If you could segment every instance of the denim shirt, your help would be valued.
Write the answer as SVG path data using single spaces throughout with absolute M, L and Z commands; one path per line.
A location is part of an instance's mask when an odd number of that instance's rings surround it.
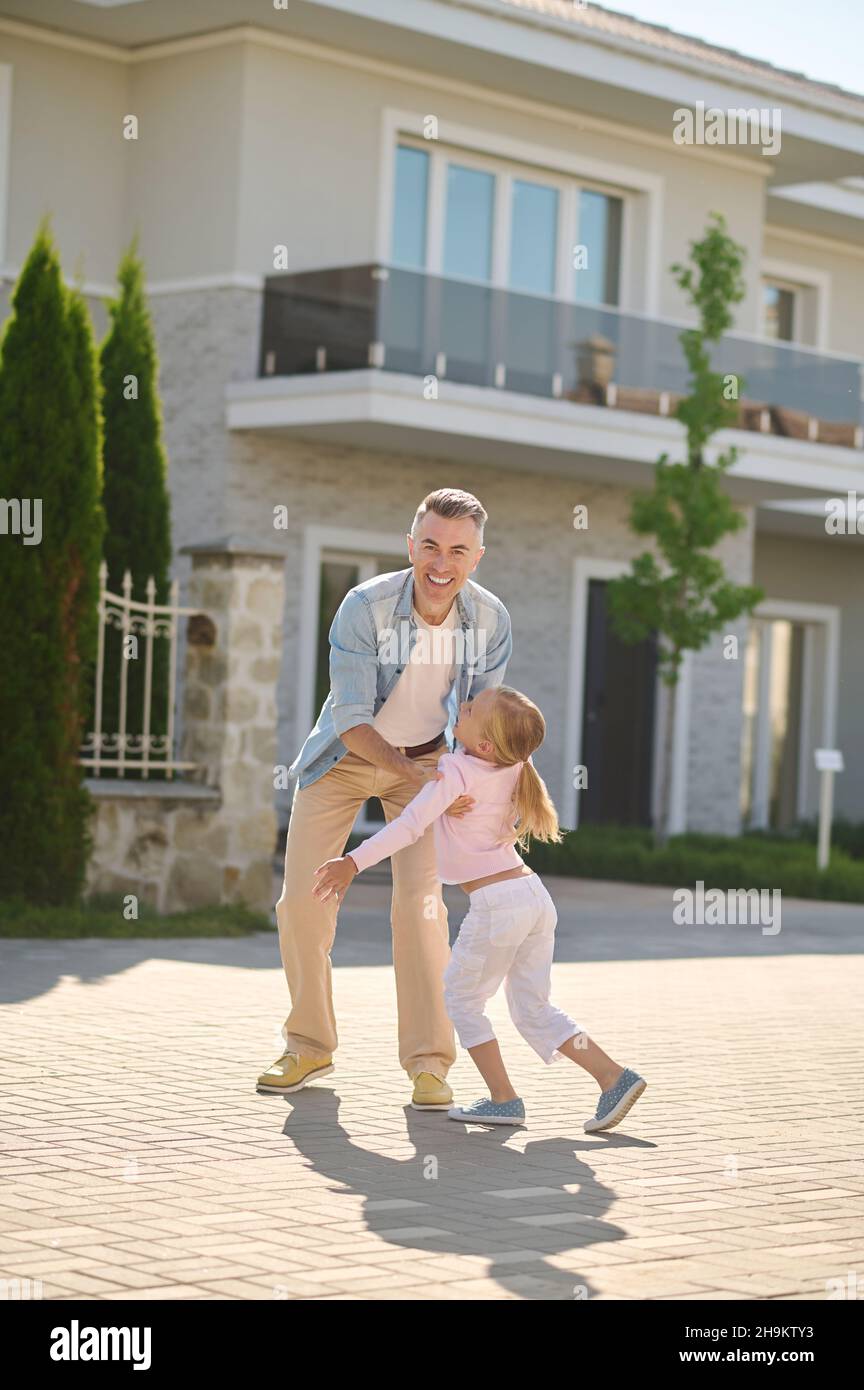
M 337 611 L 329 632 L 331 689 L 315 724 L 288 772 L 298 777 L 301 790 L 328 772 L 349 751 L 339 736 L 356 725 L 371 723 L 397 682 L 419 637 L 413 614 L 413 568 L 375 577 L 349 590 Z M 453 638 L 456 675 L 447 702 L 448 721 L 445 733 L 449 750 L 453 751 L 453 727 L 457 721 L 460 702 L 502 682 L 512 648 L 511 626 L 508 611 L 497 597 L 469 579 L 456 595 L 457 618 Z

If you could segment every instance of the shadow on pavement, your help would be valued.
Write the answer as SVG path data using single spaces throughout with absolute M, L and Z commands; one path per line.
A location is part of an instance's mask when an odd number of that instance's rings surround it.
M 603 1217 L 614 1197 L 578 1154 L 601 1146 L 651 1148 L 655 1145 L 620 1134 L 582 1141 L 571 1138 L 528 1140 L 523 1151 L 508 1146 L 508 1139 L 524 1131 L 501 1127 L 468 1126 L 450 1120 L 445 1112 L 421 1112 L 404 1106 L 408 1136 L 415 1153 L 400 1160 L 355 1144 L 339 1122 L 340 1097 L 320 1085 L 297 1094 L 283 1131 L 315 1173 L 337 1181 L 334 1198 L 341 1192 L 363 1196 L 365 1228 L 396 1249 L 421 1250 L 433 1258 L 437 1255 L 479 1256 L 489 1263 L 477 1276 L 495 1279 L 502 1288 L 525 1298 L 572 1300 L 591 1297 L 593 1290 L 589 1275 L 561 1270 L 547 1262 L 549 1256 L 626 1238 L 626 1231 Z M 501 1192 L 518 1193 L 518 1216 L 508 1213 L 517 1203 Z M 536 1188 L 550 1189 L 541 1195 L 525 1196 Z

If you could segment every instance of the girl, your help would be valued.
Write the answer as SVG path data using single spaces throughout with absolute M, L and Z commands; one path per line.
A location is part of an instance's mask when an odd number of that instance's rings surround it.
M 461 1044 L 469 1051 L 491 1094 L 464 1108 L 450 1107 L 450 1119 L 524 1126 L 526 1108 L 512 1086 L 484 1006 L 504 981 L 507 1005 L 516 1028 L 547 1065 L 566 1057 L 586 1069 L 597 1081 L 601 1092 L 595 1116 L 584 1123 L 586 1133 L 609 1129 L 621 1121 L 648 1084 L 637 1073 L 612 1061 L 570 1017 L 554 1006 L 549 997 L 557 913 L 551 897 L 537 875 L 523 861 L 515 846 L 526 851 L 529 835 L 544 841 L 561 840 L 556 812 L 545 785 L 529 759 L 545 737 L 545 720 L 531 699 L 507 686 L 498 686 L 462 704 L 453 734 L 462 747 L 439 758 L 437 780 L 428 783 L 394 821 L 346 855 L 317 867 L 313 894 L 323 901 L 335 893 L 338 899 L 356 874 L 417 840 L 433 824 L 440 881 L 460 885 L 469 897 L 469 910 L 463 921 L 444 976 L 445 1003 Z M 456 798 L 468 794 L 475 802 L 466 819 L 443 814 Z

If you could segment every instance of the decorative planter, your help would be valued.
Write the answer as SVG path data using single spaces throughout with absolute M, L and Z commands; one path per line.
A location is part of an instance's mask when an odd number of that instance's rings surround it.
M 811 417 L 808 413 L 786 407 L 773 406 L 771 410 L 773 432 L 782 436 L 800 439 L 808 439 L 812 437 L 811 424 Z
M 595 334 L 576 344 L 578 383 L 580 387 L 588 387 L 605 396 L 606 388 L 613 379 L 615 363 L 615 343 L 601 336 Z
M 768 404 L 742 400 L 739 404 L 739 427 L 745 429 L 767 433 L 771 428 L 771 412 Z
M 860 428 L 853 423 L 823 421 L 819 419 L 816 437 L 818 442 L 852 448 L 861 446 L 861 435 Z

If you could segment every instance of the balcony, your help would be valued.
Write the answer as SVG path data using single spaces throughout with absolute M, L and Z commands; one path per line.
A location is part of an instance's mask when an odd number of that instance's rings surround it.
M 407 375 L 656 415 L 670 414 L 687 387 L 687 369 L 679 340 L 680 326 L 611 309 L 571 303 L 379 265 L 366 265 L 271 277 L 266 281 L 259 372 L 262 377 L 378 369 Z M 713 354 L 715 370 L 741 380 L 738 427 L 849 447 L 862 447 L 861 363 L 772 341 L 726 336 Z
M 687 390 L 687 370 L 679 339 L 682 325 L 587 305 L 562 302 L 376 264 L 269 277 L 265 283 L 258 377 L 226 387 L 227 428 L 413 457 L 487 464 L 524 473 L 543 472 L 639 487 L 662 452 L 681 458 L 685 430 L 674 417 L 675 400 Z M 741 380 L 738 423 L 716 435 L 707 453 L 735 444 L 739 454 L 728 481 L 733 495 L 742 502 L 814 498 L 864 491 L 860 362 L 739 335 L 724 339 L 715 354 L 715 369 Z

